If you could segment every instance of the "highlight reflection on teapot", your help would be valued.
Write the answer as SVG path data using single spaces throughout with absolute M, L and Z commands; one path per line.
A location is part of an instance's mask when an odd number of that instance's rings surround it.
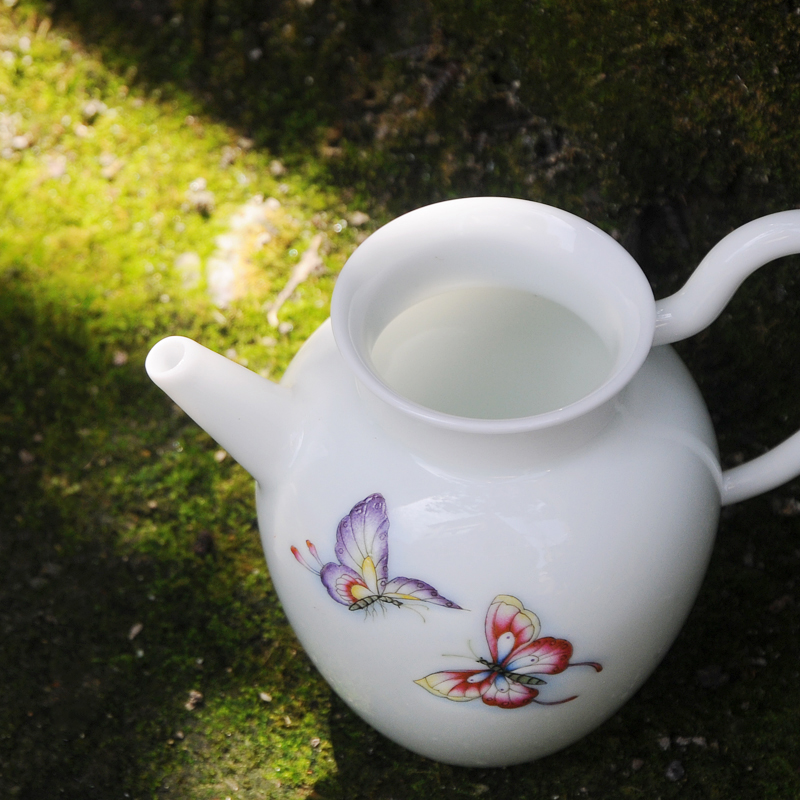
M 714 432 L 698 389 L 670 345 L 710 325 L 748 274 L 770 260 L 800 251 L 800 210 L 771 215 L 737 229 L 712 250 L 679 293 L 656 303 L 640 267 L 610 236 L 571 214 L 536 203 L 506 198 L 470 198 L 423 207 L 389 223 L 363 243 L 340 272 L 329 319 L 309 338 L 277 385 L 183 337 L 168 337 L 151 350 L 145 367 L 153 380 L 256 478 L 259 527 L 271 577 L 292 626 L 320 672 L 353 710 L 382 733 L 417 753 L 455 765 L 501 766 L 539 758 L 568 745 L 609 718 L 642 684 L 668 650 L 695 600 L 711 553 L 720 507 L 756 495 L 800 474 L 800 434 L 731 471 L 720 469 Z

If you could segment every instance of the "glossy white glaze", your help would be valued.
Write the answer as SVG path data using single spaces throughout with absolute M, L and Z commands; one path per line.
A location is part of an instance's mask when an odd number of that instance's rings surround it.
M 522 200 L 482 198 L 440 204 L 403 216 L 366 240 L 345 268 L 334 293 L 331 318 L 307 341 L 277 386 L 188 340 L 175 336 L 156 345 L 146 363 L 151 377 L 256 477 L 259 526 L 270 573 L 291 624 L 326 681 L 361 717 L 395 741 L 427 757 L 465 766 L 499 766 L 535 759 L 566 746 L 599 725 L 637 690 L 669 648 L 696 597 L 711 552 L 721 500 L 732 475 L 720 471 L 712 426 L 696 386 L 669 345 L 651 348 L 657 309 L 640 269 L 610 237 L 571 215 Z M 496 419 L 455 417 L 414 403 L 383 384 L 371 361 L 371 349 L 385 326 L 409 307 L 436 294 L 462 287 L 492 286 L 534 293 L 565 306 L 589 323 L 612 354 L 613 369 L 601 386 L 562 408 L 529 417 Z M 545 659 L 521 672 L 490 651 L 485 622 L 490 609 L 502 608 L 509 620 L 528 621 L 530 648 Z M 368 519 L 388 521 L 388 539 L 358 555 L 358 575 L 335 550 L 338 524 L 353 510 L 352 527 L 370 497 Z M 783 447 L 756 461 L 729 500 L 764 490 L 800 471 L 800 455 Z M 462 676 L 482 671 L 462 703 L 440 678 L 442 671 Z M 521 701 L 489 706 L 493 693 L 510 686 Z M 672 319 L 696 314 L 676 301 L 658 307 Z M 742 247 L 758 249 L 764 228 L 751 228 Z M 402 575 L 421 588 L 393 591 Z M 779 222 L 800 231 L 800 211 Z M 564 657 L 555 671 L 542 664 L 555 653 Z M 461 607 L 448 607 L 434 592 Z

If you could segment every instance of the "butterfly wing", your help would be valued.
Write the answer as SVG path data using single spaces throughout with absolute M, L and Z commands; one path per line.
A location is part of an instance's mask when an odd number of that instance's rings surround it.
M 540 621 L 534 613 L 524 608 L 518 598 L 508 595 L 498 595 L 493 600 L 487 612 L 485 627 L 486 638 L 492 658 L 492 662 L 506 668 L 508 662 L 515 653 L 536 640 L 541 629 Z
M 462 609 L 457 604 L 443 596 L 431 585 L 421 580 L 402 577 L 397 577 L 386 583 L 382 596 L 391 597 L 400 601 L 418 601 L 442 606 L 455 609 Z
M 323 566 L 319 574 L 322 582 L 331 597 L 337 602 L 349 606 L 368 596 L 374 594 L 360 575 L 348 567 L 330 562 Z
M 568 667 L 573 651 L 572 644 L 568 640 L 545 637 L 536 640 L 514 651 L 509 657 L 505 667 L 511 673 L 527 676 L 537 674 L 557 674 L 564 671 Z
M 484 695 L 494 681 L 494 673 L 490 670 L 457 670 L 436 672 L 414 682 L 433 694 L 453 701 L 462 702 L 473 700 Z
M 384 497 L 380 494 L 376 493 L 357 503 L 340 522 L 337 531 L 335 552 L 340 564 L 358 574 L 374 594 L 381 593 L 388 579 L 388 536 L 389 524 Z
M 531 703 L 538 694 L 538 690 L 532 687 L 519 684 L 492 670 L 458 670 L 433 673 L 414 682 L 435 695 L 454 701 L 461 702 L 482 698 L 485 704 L 505 708 L 518 708 Z
M 508 678 L 501 674 L 496 674 L 493 681 L 488 685 L 482 696 L 483 702 L 487 705 L 510 709 L 522 707 L 532 703 L 539 693 L 537 689 L 531 686 L 521 684 Z

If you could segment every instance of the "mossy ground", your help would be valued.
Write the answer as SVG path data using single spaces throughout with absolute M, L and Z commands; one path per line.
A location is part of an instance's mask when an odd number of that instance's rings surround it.
M 797 163 L 797 15 L 790 5 L 733 3 L 726 14 L 667 3 L 409 3 L 324 2 L 272 4 L 144 0 L 102 8 L 83 2 L 21 2 L 0 5 L 0 476 L 0 796 L 31 798 L 191 797 L 364 798 L 800 797 L 800 541 L 798 483 L 725 511 L 708 579 L 685 630 L 655 675 L 626 707 L 589 738 L 542 762 L 503 770 L 459 770 L 413 756 L 375 733 L 344 708 L 311 666 L 282 616 L 258 544 L 250 478 L 149 383 L 142 367 L 148 348 L 166 333 L 184 333 L 274 379 L 327 314 L 334 278 L 364 231 L 406 208 L 456 194 L 508 193 L 565 206 L 616 233 L 639 256 L 660 296 L 678 285 L 717 237 L 748 218 L 800 203 Z M 749 280 L 715 327 L 681 347 L 712 407 L 726 464 L 758 453 L 797 427 L 800 290 L 796 261 L 788 260 Z M 256 195 L 274 199 L 271 240 L 253 252 L 250 290 L 221 310 L 210 300 L 207 283 L 177 268 L 186 252 L 207 264 L 236 211 Z M 282 330 L 268 328 L 264 313 L 313 237 L 322 232 L 324 270 L 301 285 L 281 311 Z M 198 178 L 214 196 L 213 209 L 195 204 L 187 193 Z M 357 210 L 373 216 L 365 227 L 344 224 Z

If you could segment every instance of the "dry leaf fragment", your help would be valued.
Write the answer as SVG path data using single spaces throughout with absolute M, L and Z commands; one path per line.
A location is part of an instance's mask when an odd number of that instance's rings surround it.
M 128 639 L 132 641 L 137 636 L 140 634 L 144 627 L 142 623 L 136 622 L 130 629 L 128 635 Z

